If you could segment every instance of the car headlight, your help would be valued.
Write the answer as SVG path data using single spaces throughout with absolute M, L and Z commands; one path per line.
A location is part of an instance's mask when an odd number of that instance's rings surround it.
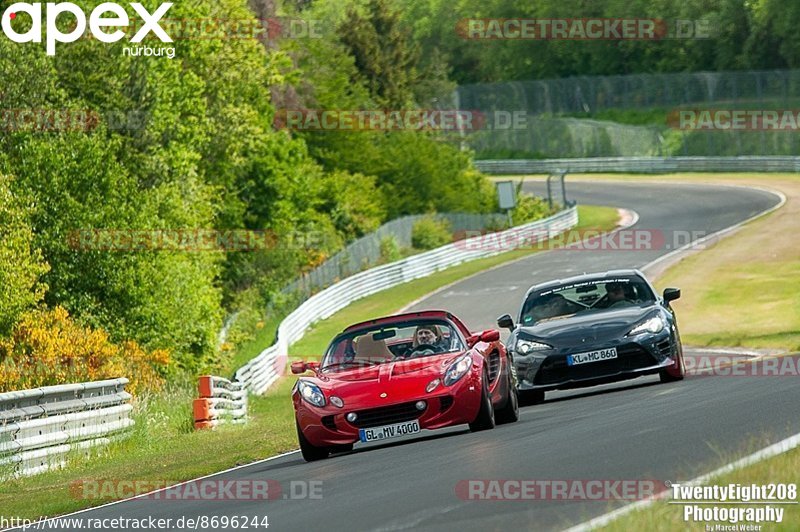
M 446 371 L 443 378 L 443 382 L 447 387 L 455 383 L 463 377 L 469 370 L 472 364 L 472 356 L 469 354 L 463 356 L 450 365 Z
M 540 351 L 549 349 L 553 349 L 551 345 L 544 343 L 518 338 L 515 345 L 515 350 L 519 353 L 525 355 L 535 351 Z
M 650 318 L 636 325 L 626 336 L 632 336 L 644 333 L 650 333 L 655 334 L 660 332 L 665 328 L 666 324 L 661 314 Z
M 324 395 L 320 388 L 315 384 L 302 380 L 298 380 L 298 388 L 301 395 L 306 401 L 315 406 L 320 407 L 324 407 L 326 403 Z

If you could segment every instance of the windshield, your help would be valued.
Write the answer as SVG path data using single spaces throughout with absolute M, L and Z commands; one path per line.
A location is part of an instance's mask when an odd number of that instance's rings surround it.
M 465 350 L 464 341 L 453 326 L 444 320 L 428 320 L 414 320 L 378 325 L 370 329 L 363 329 L 337 337 L 329 347 L 322 361 L 321 369 L 325 371 L 336 371 L 381 364 L 387 362 L 417 358 L 446 353 L 461 351 Z
M 652 291 L 642 278 L 634 277 L 607 278 L 570 283 L 532 293 L 524 303 L 519 321 L 524 325 L 530 325 L 542 321 L 566 317 L 579 313 L 584 313 L 652 303 L 656 300 Z

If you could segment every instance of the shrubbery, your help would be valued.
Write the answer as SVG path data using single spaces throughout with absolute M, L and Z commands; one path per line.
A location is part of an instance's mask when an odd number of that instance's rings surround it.
M 450 225 L 446 220 L 441 220 L 433 216 L 427 216 L 414 223 L 412 230 L 412 245 L 415 249 L 424 250 L 433 249 L 447 244 L 451 242 L 453 238 Z
M 520 225 L 532 221 L 547 217 L 555 213 L 559 206 L 555 206 L 551 209 L 547 201 L 543 198 L 526 193 L 518 192 L 517 199 L 517 206 L 511 212 L 514 225 Z
M 12 333 L 8 338 L 0 340 L 0 392 L 67 383 L 126 377 L 131 381 L 125 388 L 133 394 L 160 389 L 170 361 L 168 353 L 164 350 L 145 351 L 133 341 L 127 341 L 117 344 L 111 342 L 106 332 L 82 326 L 73 321 L 65 309 L 57 307 L 52 310 L 37 310 L 26 313 L 14 327 Z

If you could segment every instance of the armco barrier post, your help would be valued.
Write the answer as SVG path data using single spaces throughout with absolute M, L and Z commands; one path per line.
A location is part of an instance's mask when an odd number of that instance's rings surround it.
M 235 382 L 217 376 L 201 376 L 198 380 L 198 387 L 199 397 L 193 401 L 193 415 L 195 429 L 214 428 L 220 424 L 227 423 L 245 423 L 247 418 L 247 391 L 241 383 Z

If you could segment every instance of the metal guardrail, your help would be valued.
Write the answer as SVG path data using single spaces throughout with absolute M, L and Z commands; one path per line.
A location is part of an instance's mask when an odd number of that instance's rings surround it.
M 196 429 L 212 428 L 225 423 L 245 423 L 247 419 L 247 392 L 243 384 L 238 382 L 233 382 L 225 378 L 213 376 L 200 376 L 198 383 L 199 398 L 193 401 L 194 424 Z
M 309 272 L 305 273 L 282 289 L 285 294 L 299 293 L 304 297 L 308 297 L 318 290 L 329 286 L 342 279 L 380 263 L 382 259 L 382 241 L 386 238 L 392 238 L 400 248 L 412 247 L 413 226 L 419 221 L 430 217 L 432 215 L 407 215 L 385 223 L 376 230 L 346 245 L 343 249 Z M 505 216 L 497 213 L 439 213 L 432 216 L 446 222 L 453 233 L 471 230 L 482 230 L 489 227 L 505 223 Z
M 285 370 L 289 345 L 302 337 L 309 326 L 332 315 L 352 302 L 380 291 L 412 280 L 424 277 L 454 265 L 500 253 L 500 249 L 490 249 L 482 245 L 470 245 L 470 238 L 457 243 L 453 243 L 385 265 L 363 271 L 345 279 L 310 297 L 280 323 L 277 342 L 263 351 L 236 372 L 235 379 L 243 384 L 252 393 L 260 394 L 267 390 Z M 503 241 L 503 235 L 518 235 L 520 231 L 534 231 L 554 236 L 575 226 L 578 221 L 577 208 L 571 207 L 551 217 L 519 226 L 497 233 L 497 238 Z M 478 242 L 483 237 L 475 237 Z
M 129 379 L 118 379 L 53 386 L 4 393 L 0 393 L 0 476 L 25 476 L 64 466 L 70 453 L 110 443 L 112 437 L 119 435 L 135 423 L 130 417 L 131 405 L 131 395 L 123 390 Z
M 558 172 L 581 173 L 616 172 L 645 173 L 702 172 L 800 172 L 800 157 L 786 156 L 690 157 L 607 157 L 591 158 L 530 160 L 526 159 L 512 160 L 485 160 L 475 161 L 476 168 L 485 173 L 501 175 L 530 174 L 548 174 Z

